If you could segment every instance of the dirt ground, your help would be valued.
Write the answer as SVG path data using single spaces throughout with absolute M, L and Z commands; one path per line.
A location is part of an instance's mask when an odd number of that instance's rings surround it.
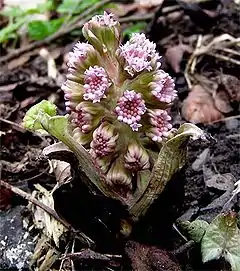
M 211 91 L 207 94 L 212 103 L 206 108 L 199 101 L 200 109 L 187 109 L 184 116 L 182 109 L 186 99 L 191 91 L 189 84 L 185 78 L 186 67 L 199 35 L 216 37 L 226 33 L 237 38 L 240 33 L 239 13 L 240 7 L 232 2 L 227 5 L 227 1 L 222 1 L 223 5 L 220 11 L 218 5 L 212 1 L 205 6 L 191 5 L 185 5 L 177 1 L 179 8 L 173 13 L 166 14 L 162 13 L 163 7 L 155 9 L 155 17 L 148 21 L 147 35 L 152 41 L 156 42 L 159 50 L 163 57 L 163 66 L 174 77 L 179 97 L 172 109 L 174 127 L 177 127 L 196 112 L 204 112 L 200 119 L 198 126 L 208 133 L 210 139 L 206 142 L 200 141 L 189 143 L 188 158 L 188 163 L 170 182 L 163 193 L 150 209 L 146 216 L 137 224 L 129 241 L 121 240 L 116 244 L 112 237 L 103 233 L 101 227 L 98 234 L 93 233 L 98 225 L 93 223 L 89 229 L 89 220 L 84 226 L 100 244 L 99 250 L 111 254 L 124 253 L 124 260 L 116 265 L 112 264 L 110 270 L 131 270 L 130 262 L 134 270 L 181 270 L 203 271 L 212 270 L 231 270 L 225 261 L 218 261 L 203 265 L 201 260 L 199 247 L 192 247 L 184 249 L 181 253 L 173 253 L 186 242 L 172 225 L 176 220 L 193 220 L 199 217 L 210 222 L 225 206 L 231 195 L 228 188 L 228 182 L 235 183 L 240 177 L 239 158 L 240 143 L 239 138 L 240 125 L 239 108 L 240 84 L 234 86 L 234 95 L 230 95 L 228 85 L 218 81 L 216 89 L 225 86 L 224 93 L 228 93 L 228 97 L 222 106 L 216 106 L 216 98 Z M 39 183 L 49 189 L 55 186 L 55 177 L 53 173 L 49 173 L 50 168 L 47 160 L 41 157 L 42 149 L 54 142 L 53 138 L 36 135 L 24 130 L 20 125 L 25 113 L 30 107 L 43 99 L 48 99 L 52 101 L 58 106 L 60 115 L 65 113 L 63 94 L 60 87 L 66 73 L 66 64 L 63 57 L 70 49 L 74 41 L 69 39 L 52 45 L 48 49 L 54 57 L 58 72 L 57 79 L 48 78 L 48 67 L 45 59 L 37 54 L 31 56 L 21 55 L 3 66 L 0 75 L 0 87 L 1 159 L 1 179 L 30 193 L 34 188 L 34 184 Z M 209 54 L 204 54 L 196 65 L 195 71 L 190 80 L 192 85 L 206 83 L 206 78 L 216 82 L 219 77 L 224 78 L 231 76 L 240 81 L 238 64 L 223 60 Z M 6 213 L 20 205 L 26 205 L 27 201 L 2 188 L 0 204 L 2 212 Z M 79 224 L 73 218 L 81 210 L 87 206 L 86 202 L 76 206 L 73 198 L 69 203 L 72 208 L 71 214 L 68 218 L 72 223 Z M 56 195 L 57 211 L 66 216 L 60 201 L 67 202 L 72 195 Z M 88 261 L 80 270 L 108 270 L 101 267 L 93 267 Z M 236 201 L 231 208 L 239 213 L 240 197 Z M 216 186 L 216 178 L 227 184 L 224 188 Z M 182 49 L 176 48 L 180 44 L 185 44 L 189 48 Z M 213 111 L 219 112 L 218 117 L 209 117 Z M 168 50 L 175 47 L 176 57 L 172 59 L 173 51 Z M 239 56 L 234 56 L 234 60 L 240 60 Z M 224 110 L 226 106 L 230 106 L 230 110 Z M 163 263 L 157 264 L 159 257 Z M 215 103 L 214 110 L 210 107 Z

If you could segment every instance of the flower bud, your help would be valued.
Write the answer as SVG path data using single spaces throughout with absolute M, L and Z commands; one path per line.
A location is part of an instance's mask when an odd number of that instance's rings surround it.
M 103 112 L 103 108 L 100 106 L 93 106 L 92 103 L 88 102 L 81 102 L 76 106 L 72 115 L 71 116 L 72 120 L 80 129 L 81 133 L 85 134 L 90 132 L 97 126 L 100 121 L 101 117 L 101 115 Z
M 123 166 L 122 162 L 118 159 L 119 160 L 116 160 L 109 170 L 107 174 L 107 178 L 106 179 L 109 184 L 113 186 L 121 186 L 130 189 L 132 188 L 132 177 L 130 172 Z
M 161 102 L 167 103 L 171 103 L 177 97 L 177 93 L 175 89 L 174 90 L 175 86 L 174 81 L 169 74 L 163 71 L 164 70 L 159 70 L 154 76 L 153 81 L 149 85 L 151 89 L 151 92 L 155 99 L 156 99 Z
M 132 172 L 136 172 L 140 170 L 147 169 L 150 167 L 149 158 L 149 157 L 145 149 L 135 142 L 134 141 L 128 145 L 128 149 L 126 154 L 124 157 L 125 162 L 124 166 Z
M 69 68 L 73 68 L 78 70 L 84 70 L 90 66 L 91 65 L 96 65 L 98 62 L 98 58 L 97 53 L 93 46 L 87 43 L 85 43 L 77 42 L 73 48 L 73 51 L 69 53 L 69 57 L 68 62 L 67 64 Z
M 120 40 L 120 26 L 119 22 L 115 19 L 113 14 L 107 14 L 105 11 L 103 15 L 97 15 L 93 17 L 90 21 L 85 24 L 82 30 L 84 37 L 98 50 L 100 54 L 103 53 L 109 53 L 112 55 L 114 55 L 117 48 L 118 48 Z
M 61 87 L 61 88 L 64 92 L 64 96 L 66 109 L 67 112 L 71 112 L 71 111 L 75 110 L 76 106 L 84 99 L 82 97 L 84 89 L 82 84 L 77 83 L 70 80 L 67 80 Z
M 170 133 L 170 128 L 171 130 L 172 126 L 170 123 L 171 118 L 168 114 L 167 111 L 159 109 L 155 109 L 157 110 L 149 110 L 149 121 L 152 126 L 146 133 L 146 135 L 156 142 L 162 142 L 163 139 L 168 137 Z
M 95 157 L 101 158 L 107 156 L 112 153 L 114 152 L 116 146 L 116 142 L 118 138 L 118 135 L 115 130 L 113 125 L 110 124 L 106 122 L 104 122 L 94 131 L 93 135 L 93 139 L 90 145 L 91 149 L 90 148 L 90 153 Z

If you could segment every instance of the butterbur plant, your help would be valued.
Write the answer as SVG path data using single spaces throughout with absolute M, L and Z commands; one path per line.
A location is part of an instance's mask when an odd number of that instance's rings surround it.
M 45 130 L 66 144 L 76 155 L 79 161 L 79 168 L 87 176 L 89 187 L 93 187 L 105 195 L 119 200 L 127 206 L 132 217 L 136 219 L 143 214 L 162 190 L 173 174 L 184 165 L 186 153 L 186 142 L 191 138 L 203 137 L 203 131 L 191 124 L 184 124 L 177 130 L 172 127 L 169 109 L 174 100 L 177 96 L 174 81 L 170 75 L 161 69 L 161 58 L 156 49 L 156 45 L 143 34 L 135 33 L 126 43 L 122 45 L 120 25 L 113 14 L 104 13 L 93 17 L 90 21 L 85 24 L 82 31 L 87 42 L 78 42 L 69 54 L 67 80 L 62 86 L 64 93 L 67 114 L 63 116 L 56 116 L 56 107 L 48 101 L 43 101 L 29 110 L 24 119 L 24 126 L 28 129 L 36 131 Z

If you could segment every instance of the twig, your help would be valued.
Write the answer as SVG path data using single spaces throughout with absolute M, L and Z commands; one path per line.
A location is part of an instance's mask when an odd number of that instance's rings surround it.
M 218 59 L 225 61 L 230 62 L 237 65 L 240 65 L 240 61 L 238 61 L 227 56 L 224 56 L 220 54 L 208 52 L 205 53 L 208 55 L 210 55 Z
M 154 13 L 150 13 L 148 14 L 147 14 L 143 16 L 143 15 L 141 16 L 137 15 L 133 15 L 121 18 L 119 18 L 119 22 L 121 23 L 125 23 L 137 21 L 144 21 L 149 20 L 153 17 Z
M 92 240 L 87 236 L 84 233 L 76 231 L 68 222 L 64 220 L 52 209 L 43 203 L 37 200 L 36 198 L 22 190 L 7 183 L 1 180 L 0 181 L 0 186 L 2 186 L 10 190 L 14 193 L 29 201 L 42 209 L 61 223 L 70 231 L 76 234 L 80 234 L 82 238 L 80 239 L 83 240 L 90 245 L 94 244 L 93 240 Z
M 188 241 L 188 239 L 180 232 L 175 223 L 173 225 L 173 229 L 186 241 Z
M 8 120 L 4 119 L 0 117 L 0 122 L 4 122 L 10 125 L 16 130 L 22 132 L 26 132 L 26 130 L 21 125 Z
M 192 240 L 189 241 L 183 245 L 176 249 L 170 252 L 173 254 L 176 255 L 181 254 L 187 250 L 191 249 L 195 244 L 196 243 Z
M 61 259 L 67 259 L 65 258 L 80 260 L 78 261 L 89 260 L 104 261 L 108 262 L 112 260 L 118 260 L 122 258 L 122 256 L 120 255 L 102 254 L 94 251 L 90 249 L 85 249 L 79 252 L 71 253 L 64 255 L 63 256 Z

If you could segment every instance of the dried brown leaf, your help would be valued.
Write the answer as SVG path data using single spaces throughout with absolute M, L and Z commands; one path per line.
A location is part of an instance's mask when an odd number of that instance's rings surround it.
M 228 113 L 232 111 L 233 111 L 233 109 L 230 104 L 230 98 L 226 91 L 220 89 L 220 90 L 218 89 L 213 95 L 214 102 L 215 106 L 220 112 L 224 113 Z
M 150 8 L 158 6 L 159 7 L 161 6 L 164 0 L 135 0 L 136 3 L 140 5 L 140 7 L 145 8 Z
M 213 122 L 223 118 L 223 117 L 222 113 L 217 110 L 214 104 L 214 101 L 211 95 L 200 85 L 195 85 L 192 89 L 187 98 L 183 101 L 182 112 L 183 117 L 188 121 L 192 122 L 193 123 L 204 123 L 204 124 Z
M 50 172 L 48 173 L 54 173 L 56 178 L 56 181 L 60 184 L 62 184 L 68 182 L 71 178 L 71 171 L 70 164 L 64 161 L 57 160 L 55 159 L 51 159 L 53 160 L 49 160 L 50 168 Z
M 228 93 L 230 97 L 231 101 L 240 101 L 240 81 L 237 77 L 230 75 L 222 75 L 220 79 L 222 84 L 223 85 L 225 89 Z
M 166 59 L 169 64 L 176 73 L 180 72 L 180 64 L 182 60 L 183 56 L 183 55 L 185 52 L 190 53 L 192 53 L 192 48 L 188 45 L 182 44 L 181 44 L 168 48 L 165 54 Z

